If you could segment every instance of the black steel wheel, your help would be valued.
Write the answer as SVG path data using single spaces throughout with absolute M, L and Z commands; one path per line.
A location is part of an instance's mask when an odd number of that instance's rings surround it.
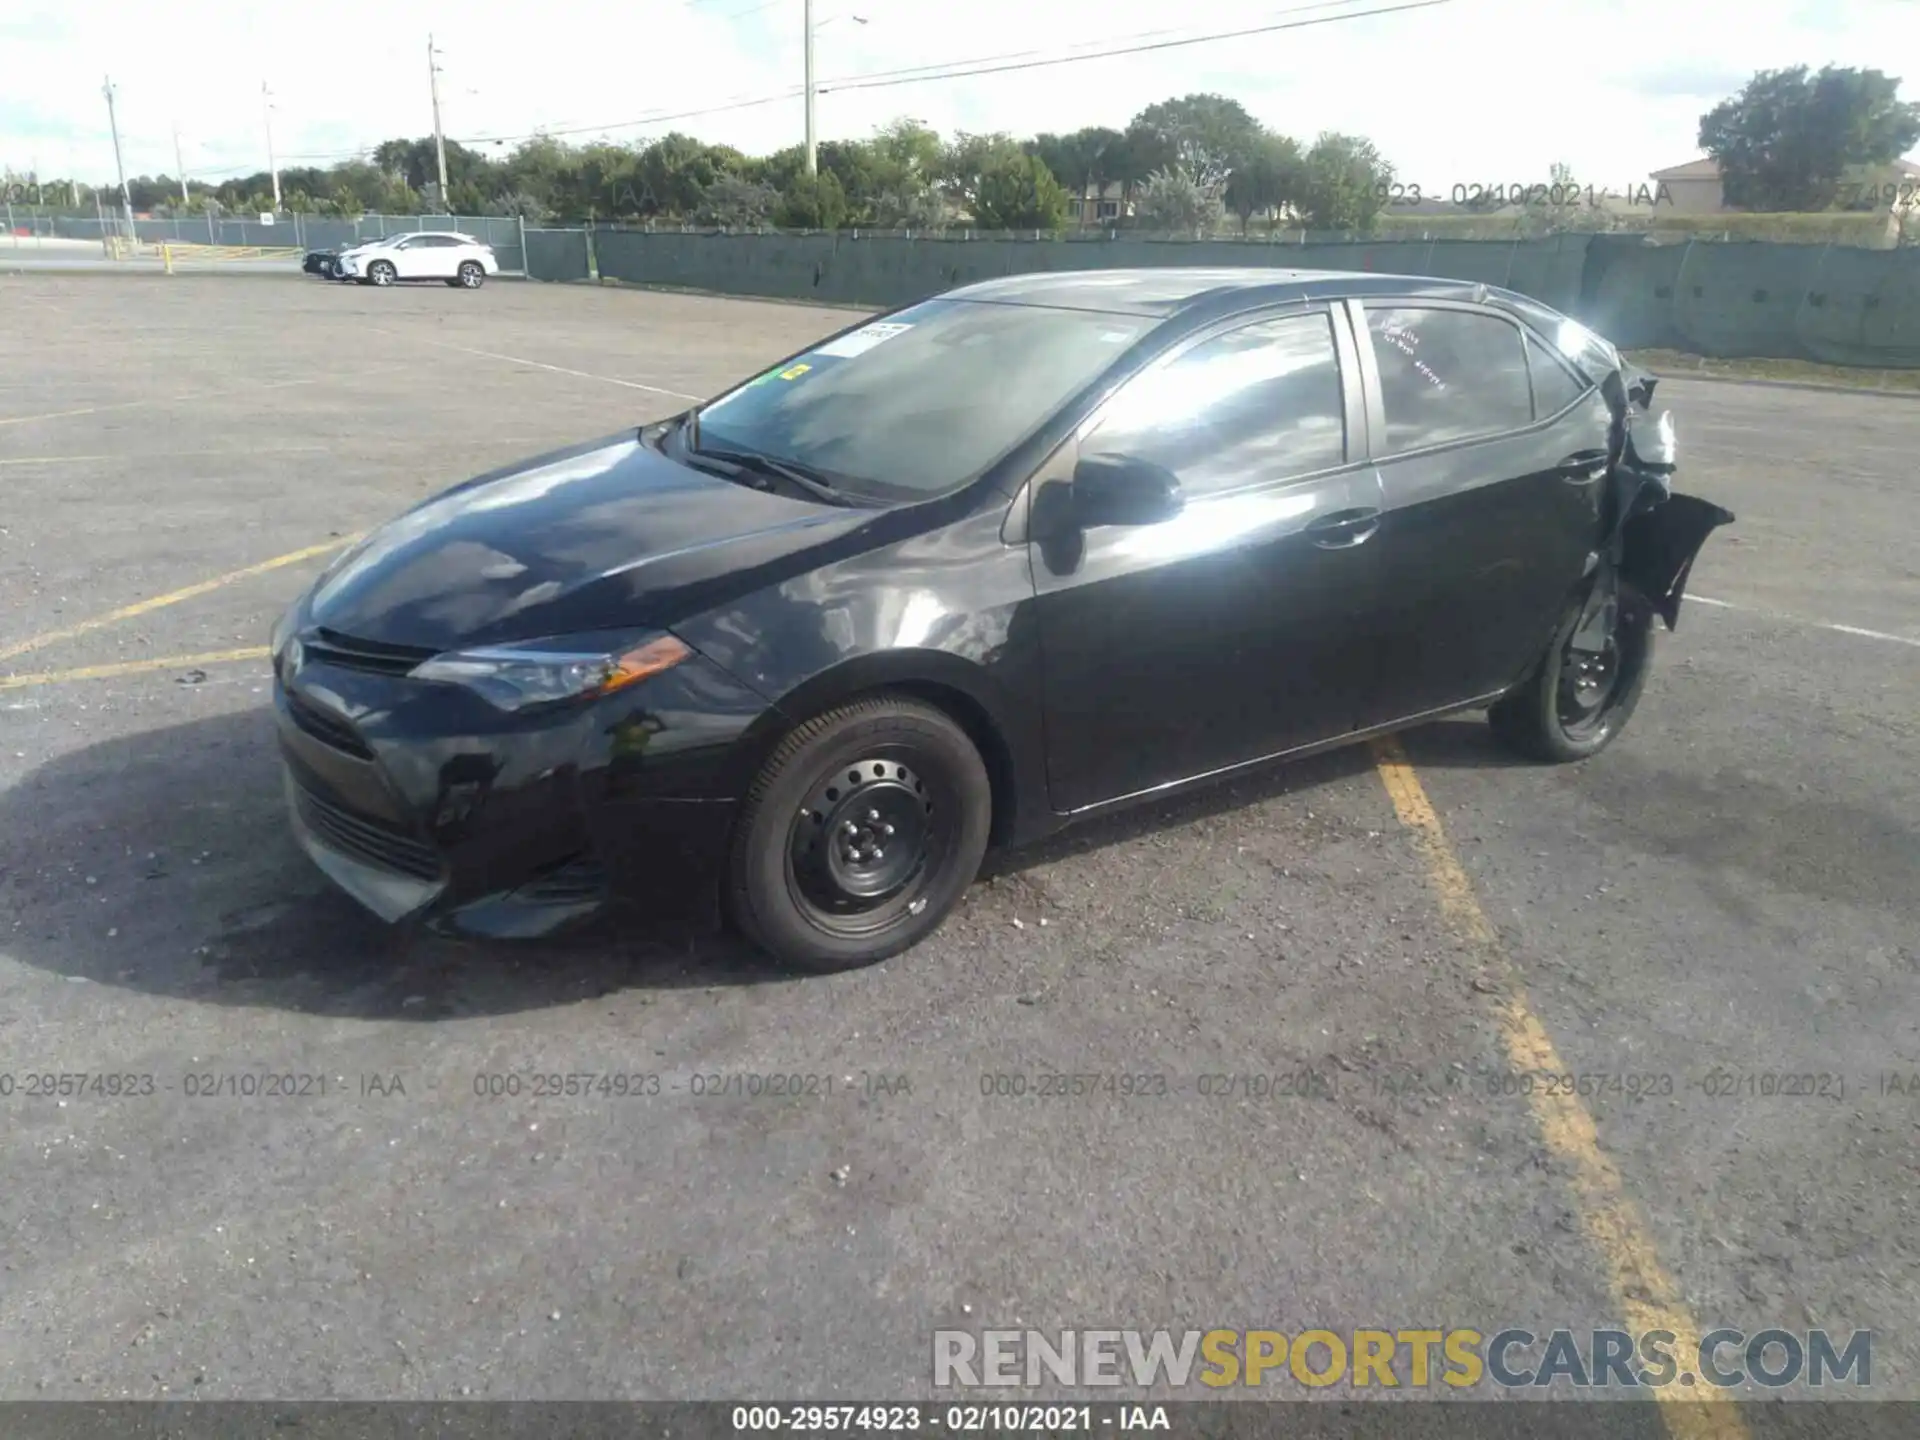
M 1651 662 L 1653 611 L 1643 598 L 1623 586 L 1611 626 L 1596 645 L 1576 645 L 1583 603 L 1571 604 L 1546 651 L 1526 681 L 1490 708 L 1489 719 L 1495 734 L 1509 748 L 1529 758 L 1557 764 L 1584 759 L 1604 749 L 1623 729 L 1643 694 Z
M 972 882 L 985 849 L 991 817 L 991 787 L 981 758 L 963 729 L 944 713 L 919 701 L 882 695 L 850 703 L 802 725 L 780 742 L 748 794 L 734 839 L 729 888 L 730 913 L 743 931 L 781 962 L 811 971 L 836 971 L 871 964 L 912 947 L 939 926 Z

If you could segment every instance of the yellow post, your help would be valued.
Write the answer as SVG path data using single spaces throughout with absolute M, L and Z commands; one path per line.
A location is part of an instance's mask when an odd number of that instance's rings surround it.
M 162 244 L 162 254 L 165 273 L 169 275 L 173 274 L 172 248 L 170 244 Z

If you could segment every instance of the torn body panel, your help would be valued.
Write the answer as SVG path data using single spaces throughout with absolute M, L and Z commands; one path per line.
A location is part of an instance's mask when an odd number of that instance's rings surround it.
M 1618 566 L 1620 578 L 1646 598 L 1672 631 L 1675 627 L 1684 588 L 1695 559 L 1714 529 L 1733 522 L 1736 517 L 1723 507 L 1695 496 L 1674 493 L 1653 508 L 1629 518 L 1622 530 Z

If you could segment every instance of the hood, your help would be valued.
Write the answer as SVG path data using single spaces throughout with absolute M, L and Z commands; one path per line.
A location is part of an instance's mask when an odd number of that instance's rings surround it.
M 826 506 L 754 490 L 676 463 L 628 435 L 569 449 L 469 481 L 419 506 L 371 534 L 329 568 L 309 593 L 307 620 L 360 640 L 441 650 L 631 627 L 661 627 L 817 562 L 800 558 L 871 525 L 880 511 Z

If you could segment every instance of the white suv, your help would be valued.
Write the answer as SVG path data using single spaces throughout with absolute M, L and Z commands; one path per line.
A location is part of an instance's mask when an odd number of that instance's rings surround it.
M 334 262 L 335 277 L 383 287 L 401 281 L 436 280 L 463 288 L 478 288 L 488 276 L 498 273 L 498 262 L 491 247 L 472 236 L 455 232 L 415 232 L 366 243 L 344 251 Z

